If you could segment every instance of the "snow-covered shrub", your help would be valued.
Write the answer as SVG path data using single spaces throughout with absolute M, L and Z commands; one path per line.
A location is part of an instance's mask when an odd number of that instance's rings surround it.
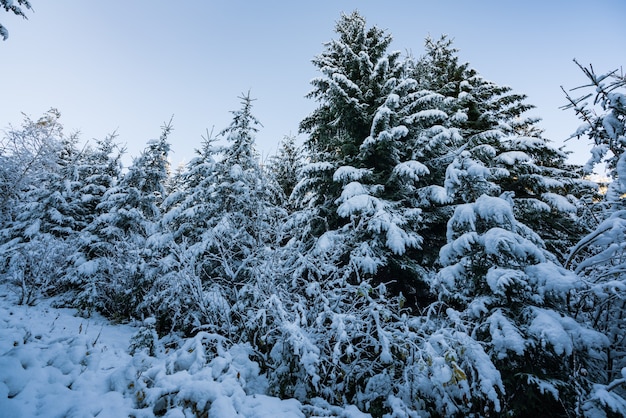
M 37 121 L 25 116 L 23 123 L 19 128 L 10 127 L 0 138 L 0 192 L 3 198 L 0 202 L 0 222 L 10 221 L 19 211 L 19 203 L 25 196 L 25 192 L 33 185 L 37 185 L 46 180 L 50 173 L 58 169 L 58 154 L 62 150 L 63 142 L 67 140 L 63 133 L 63 127 L 59 121 L 61 114 L 55 109 L 51 109 L 42 116 Z
M 74 264 L 70 270 L 72 283 L 78 289 L 73 305 L 80 309 L 86 315 L 93 311 L 98 311 L 112 320 L 123 321 L 137 317 L 137 307 L 141 303 L 146 284 L 141 270 L 142 260 L 134 246 L 123 242 L 113 243 L 102 243 L 93 244 L 101 250 L 105 247 L 109 247 L 110 253 L 91 260 L 86 260 L 78 254 L 74 254 Z
M 51 296 L 67 289 L 67 284 L 64 279 L 68 263 L 67 259 L 71 253 L 72 248 L 62 240 L 46 234 L 41 234 L 31 240 L 24 242 L 14 240 L 0 247 L 0 251 L 4 253 L 6 263 L 0 277 L 12 284 L 19 295 L 19 303 L 29 305 L 35 304 L 40 297 Z
M 189 255 L 188 250 L 184 245 L 180 246 L 170 243 L 169 255 L 159 260 L 157 264 L 148 269 L 152 285 L 139 307 L 140 311 L 153 316 L 157 319 L 157 329 L 160 334 L 171 332 L 181 332 L 186 335 L 190 335 L 202 327 L 226 336 L 230 329 L 230 301 L 226 300 L 219 285 L 209 286 L 204 285 L 193 257 Z
M 256 408 L 276 408 L 273 412 L 281 416 L 301 417 L 300 404 L 294 400 L 283 401 L 266 396 L 268 385 L 267 379 L 260 373 L 259 365 L 250 359 L 253 354 L 251 347 L 245 344 L 232 345 L 221 335 L 204 332 L 199 332 L 193 337 L 178 341 L 178 345 L 166 353 L 159 353 L 156 357 L 150 356 L 145 352 L 136 353 L 130 362 L 114 371 L 109 378 L 110 389 L 121 393 L 134 400 L 136 408 L 144 413 L 160 416 L 251 416 Z
M 380 417 L 384 415 L 414 417 L 420 414 L 440 416 L 462 415 L 472 412 L 486 413 L 500 411 L 502 387 L 500 376 L 480 344 L 448 323 L 441 324 L 436 316 L 415 315 L 405 308 L 403 297 L 390 295 L 384 283 L 373 286 L 367 281 L 352 283 L 360 267 L 354 262 L 341 267 L 336 262 L 342 253 L 341 234 L 328 233 L 319 240 L 314 249 L 306 256 L 292 247 L 284 252 L 283 269 L 275 274 L 275 293 L 263 304 L 256 317 L 260 343 L 255 346 L 262 359 L 262 369 L 267 371 L 271 393 L 283 397 L 294 397 L 306 404 L 318 398 L 331 405 L 355 404 L 361 411 Z
M 578 88 L 587 88 L 583 95 L 578 97 L 572 97 L 569 93 L 565 92 L 568 103 L 562 109 L 573 109 L 583 124 L 570 136 L 579 138 L 584 135 L 594 141 L 594 146 L 591 150 L 591 156 L 585 167 L 586 173 L 591 173 L 598 164 L 605 162 L 612 178 L 617 179 L 616 186 L 622 186 L 624 166 L 619 164 L 626 146 L 625 138 L 626 132 L 626 94 L 624 90 L 626 86 L 626 77 L 617 70 L 601 74 L 596 74 L 592 65 L 584 67 L 575 61 L 586 77 L 588 84 Z M 593 102 L 587 101 L 593 96 Z
M 596 74 L 592 66 L 584 67 L 576 62 L 587 78 L 588 83 L 582 96 L 574 98 L 565 93 L 569 104 L 563 108 L 572 108 L 583 124 L 571 137 L 587 137 L 593 141 L 590 158 L 585 167 L 589 174 L 598 164 L 606 163 L 611 179 L 603 198 L 590 203 L 594 229 L 571 248 L 566 265 L 581 277 L 585 285 L 577 295 L 575 312 L 578 317 L 585 320 L 608 339 L 603 361 L 596 362 L 595 367 L 589 369 L 590 379 L 594 384 L 593 391 L 584 408 L 587 416 L 611 416 L 612 413 L 626 415 L 626 385 L 621 372 L 626 366 L 626 322 L 624 318 L 626 281 L 624 276 L 626 249 L 626 214 L 624 197 L 626 192 L 626 78 L 616 70 L 603 74 Z
M 148 355 L 153 356 L 157 355 L 157 348 L 159 344 L 158 336 L 155 329 L 156 319 L 151 317 L 144 320 L 141 328 L 131 337 L 129 349 L 129 353 L 133 355 L 140 351 L 145 350 Z

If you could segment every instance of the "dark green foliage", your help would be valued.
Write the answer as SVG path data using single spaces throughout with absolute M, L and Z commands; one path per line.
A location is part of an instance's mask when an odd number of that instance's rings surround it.
M 320 106 L 309 116 L 301 122 L 301 130 L 310 134 L 305 144 L 315 157 L 348 163 L 358 154 L 361 143 L 369 134 L 372 118 L 382 100 L 381 91 L 383 81 L 373 76 L 379 60 L 388 57 L 387 49 L 392 39 L 385 31 L 376 27 L 366 28 L 366 21 L 357 11 L 349 15 L 342 14 L 334 29 L 338 38 L 327 43 L 324 52 L 313 59 L 313 63 L 323 75 L 311 81 L 314 88 L 307 96 L 320 102 Z M 391 67 L 397 57 L 395 53 L 390 61 Z
M 302 155 L 302 149 L 296 146 L 294 136 L 285 136 L 281 143 L 277 154 L 270 159 L 269 169 L 272 174 L 281 188 L 287 203 L 292 193 L 300 179 L 300 173 L 304 163 L 304 159 Z
M 521 222 L 533 225 L 542 225 L 536 231 L 555 255 L 563 260 L 567 251 L 586 231 L 578 221 L 579 200 L 594 193 L 595 185 L 582 179 L 580 168 L 566 163 L 567 153 L 556 149 L 545 139 L 537 125 L 539 119 L 526 117 L 524 113 L 534 107 L 525 103 L 526 95 L 513 93 L 510 87 L 501 86 L 485 80 L 466 63 L 461 65 L 451 40 L 444 36 L 436 41 L 427 37 L 425 55 L 412 65 L 412 73 L 422 87 L 441 94 L 440 107 L 448 116 L 441 124 L 430 127 L 418 125 L 413 148 L 430 171 L 427 183 L 445 186 L 450 200 L 444 206 L 471 202 L 483 194 L 494 196 L 509 192 L 515 203 L 515 215 Z M 425 208 L 425 221 L 429 226 L 429 233 L 445 228 L 438 222 L 446 222 L 450 212 L 440 205 Z M 441 236 L 430 233 L 424 235 L 431 243 L 428 248 L 440 249 Z M 432 255 L 425 258 L 424 262 L 432 262 Z

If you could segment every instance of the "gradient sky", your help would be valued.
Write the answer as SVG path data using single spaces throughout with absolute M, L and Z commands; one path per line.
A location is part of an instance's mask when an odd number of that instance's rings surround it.
M 310 89 L 309 81 L 317 74 L 310 60 L 323 50 L 323 43 L 334 38 L 334 24 L 342 11 L 360 10 L 370 24 L 387 29 L 394 37 L 393 49 L 422 55 L 424 37 L 446 34 L 453 38 L 462 61 L 467 61 L 485 78 L 528 95 L 528 102 L 538 107 L 528 115 L 542 117 L 545 136 L 560 145 L 580 124 L 572 113 L 557 109 L 566 102 L 560 87 L 573 88 L 586 81 L 571 59 L 575 58 L 585 65 L 592 63 L 599 73 L 626 66 L 626 0 L 429 1 L 296 1 L 204 1 L 120 0 L 98 1 L 72 0 L 31 0 L 35 12 L 27 12 L 28 21 L 0 11 L 0 21 L 9 29 L 9 40 L 0 43 L 0 130 L 21 124 L 22 112 L 36 119 L 52 106 L 60 110 L 67 133 L 79 130 L 85 142 L 118 131 L 118 142 L 127 145 L 127 160 L 139 154 L 148 140 L 160 136 L 160 128 L 173 114 L 172 162 L 189 161 L 208 129 L 217 132 L 229 125 L 232 111 L 239 108 L 239 95 L 249 90 L 256 99 L 253 112 L 264 125 L 257 137 L 258 149 L 264 158 L 274 153 L 284 135 L 297 133 L 299 121 L 316 107 L 315 101 L 303 98 Z M 587 160 L 588 141 L 567 141 L 566 148 L 574 152 L 571 160 L 580 164 Z

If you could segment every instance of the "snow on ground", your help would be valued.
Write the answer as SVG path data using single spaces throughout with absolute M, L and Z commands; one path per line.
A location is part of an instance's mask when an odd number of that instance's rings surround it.
M 86 319 L 77 315 L 76 310 L 53 308 L 49 300 L 43 300 L 33 307 L 15 305 L 15 294 L 5 286 L 0 286 L 0 416 L 16 418 L 25 417 L 143 417 L 164 416 L 172 418 L 196 416 L 199 411 L 207 411 L 210 417 L 304 417 L 303 410 L 313 411 L 320 408 L 305 406 L 295 400 L 282 400 L 264 395 L 267 385 L 266 379 L 258 374 L 258 365 L 250 360 L 246 346 L 238 345 L 225 349 L 221 337 L 203 332 L 170 350 L 163 349 L 155 356 L 149 356 L 145 350 L 131 356 L 129 348 L 133 337 L 141 328 L 129 325 L 114 325 L 96 314 Z M 355 407 L 339 408 L 328 406 L 323 416 L 364 417 Z
M 34 307 L 16 306 L 10 290 L 3 288 L 0 292 L 0 412 L 5 417 L 56 417 L 66 416 L 87 417 L 91 416 L 114 417 L 128 416 L 133 408 L 133 402 L 122 394 L 110 390 L 107 380 L 113 370 L 131 359 L 127 351 L 129 339 L 137 331 L 129 326 L 109 326 L 100 316 L 89 319 L 77 317 L 72 309 L 52 309 L 47 300 Z

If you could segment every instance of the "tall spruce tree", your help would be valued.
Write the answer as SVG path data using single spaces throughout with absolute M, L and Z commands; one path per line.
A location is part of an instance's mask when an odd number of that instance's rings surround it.
M 525 223 L 543 225 L 537 230 L 549 249 L 563 261 L 567 248 L 586 232 L 578 221 L 580 198 L 593 193 L 593 184 L 582 179 L 580 168 L 566 163 L 567 153 L 555 148 L 543 136 L 537 125 L 539 119 L 525 116 L 526 112 L 534 107 L 525 102 L 526 96 L 512 92 L 511 88 L 487 81 L 466 63 L 460 64 L 451 40 L 444 36 L 436 41 L 427 37 L 425 55 L 413 65 L 412 72 L 422 87 L 443 95 L 442 108 L 447 114 L 445 120 L 433 126 L 419 129 L 413 147 L 431 173 L 430 182 L 447 188 L 449 203 L 431 208 L 425 217 L 426 229 L 423 234 L 429 239 L 428 248 L 439 249 L 443 244 L 445 224 L 451 215 L 454 205 L 471 202 L 484 193 L 495 196 L 505 192 L 514 192 L 516 218 Z
M 279 209 L 280 199 L 279 186 L 262 168 L 258 160 L 254 141 L 260 123 L 252 113 L 252 99 L 249 94 L 240 96 L 242 108 L 232 112 L 233 119 L 230 125 L 220 133 L 226 140 L 229 145 L 225 148 L 222 159 L 216 164 L 216 184 L 213 196 L 217 203 L 214 222 L 208 232 L 208 246 L 214 246 L 213 253 L 220 257 L 217 269 L 210 274 L 213 278 L 221 277 L 231 284 L 254 276 L 255 253 L 262 259 L 261 251 L 268 245 L 274 245 L 273 240 L 276 223 L 283 212 Z M 236 241 L 227 237 L 236 236 Z
M 391 41 L 391 36 L 377 27 L 367 28 L 365 19 L 356 11 L 349 15 L 342 14 L 334 29 L 338 38 L 326 43 L 324 51 L 313 59 L 313 64 L 322 72 L 320 76 L 312 80 L 313 90 L 306 96 L 319 102 L 319 107 L 301 122 L 300 129 L 309 135 L 304 144 L 312 163 L 303 170 L 304 178 L 295 191 L 296 202 L 301 206 L 314 205 L 318 214 L 312 232 L 318 236 L 329 228 L 333 229 L 341 222 L 336 213 L 334 201 L 341 195 L 341 186 L 332 180 L 334 171 L 341 166 L 354 164 L 364 140 L 369 135 L 374 114 L 385 99 L 381 92 L 385 81 L 373 76 L 380 59 L 385 59 L 391 68 L 397 70 L 398 53 L 388 54 L 387 49 Z
M 338 38 L 326 43 L 324 52 L 314 58 L 312 62 L 323 75 L 312 80 L 313 90 L 306 96 L 320 102 L 320 106 L 301 122 L 301 130 L 310 134 L 305 145 L 319 158 L 348 162 L 358 154 L 361 143 L 369 134 L 372 118 L 382 99 L 380 92 L 384 81 L 373 77 L 376 65 L 380 59 L 387 58 L 394 62 L 399 53 L 388 57 L 387 49 L 392 39 L 390 35 L 378 27 L 367 28 L 365 18 L 355 11 L 349 15 L 342 14 L 335 27 Z
M 405 68 L 398 52 L 387 52 L 392 36 L 376 27 L 367 28 L 365 19 L 355 11 L 350 15 L 342 15 L 336 26 L 337 39 L 327 43 L 325 51 L 313 61 L 323 74 L 312 82 L 314 89 L 309 96 L 317 99 L 321 106 L 300 124 L 303 131 L 309 133 L 305 146 L 309 152 L 312 163 L 303 168 L 303 177 L 292 193 L 301 204 L 302 216 L 308 218 L 310 237 L 302 236 L 305 240 L 322 236 L 326 233 L 341 235 L 342 249 L 332 249 L 337 257 L 336 264 L 357 282 L 379 276 L 379 281 L 408 278 L 404 292 L 415 290 L 413 265 L 406 252 L 419 247 L 421 239 L 415 231 L 420 218 L 411 195 L 414 182 L 425 173 L 425 167 L 413 158 L 411 151 L 406 146 L 408 130 L 405 125 L 413 115 L 415 108 L 414 90 L 417 83 L 405 76 Z
M 195 151 L 197 156 L 189 162 L 185 170 L 181 171 L 175 185 L 170 190 L 162 205 L 164 213 L 154 234 L 148 238 L 147 245 L 151 260 L 145 272 L 152 286 L 140 308 L 158 319 L 157 330 L 161 333 L 180 330 L 187 331 L 215 318 L 211 315 L 200 274 L 204 252 L 203 239 L 215 213 L 216 202 L 213 197 L 216 181 L 216 159 L 223 148 L 215 145 L 215 138 L 208 136 L 203 140 L 201 149 Z

